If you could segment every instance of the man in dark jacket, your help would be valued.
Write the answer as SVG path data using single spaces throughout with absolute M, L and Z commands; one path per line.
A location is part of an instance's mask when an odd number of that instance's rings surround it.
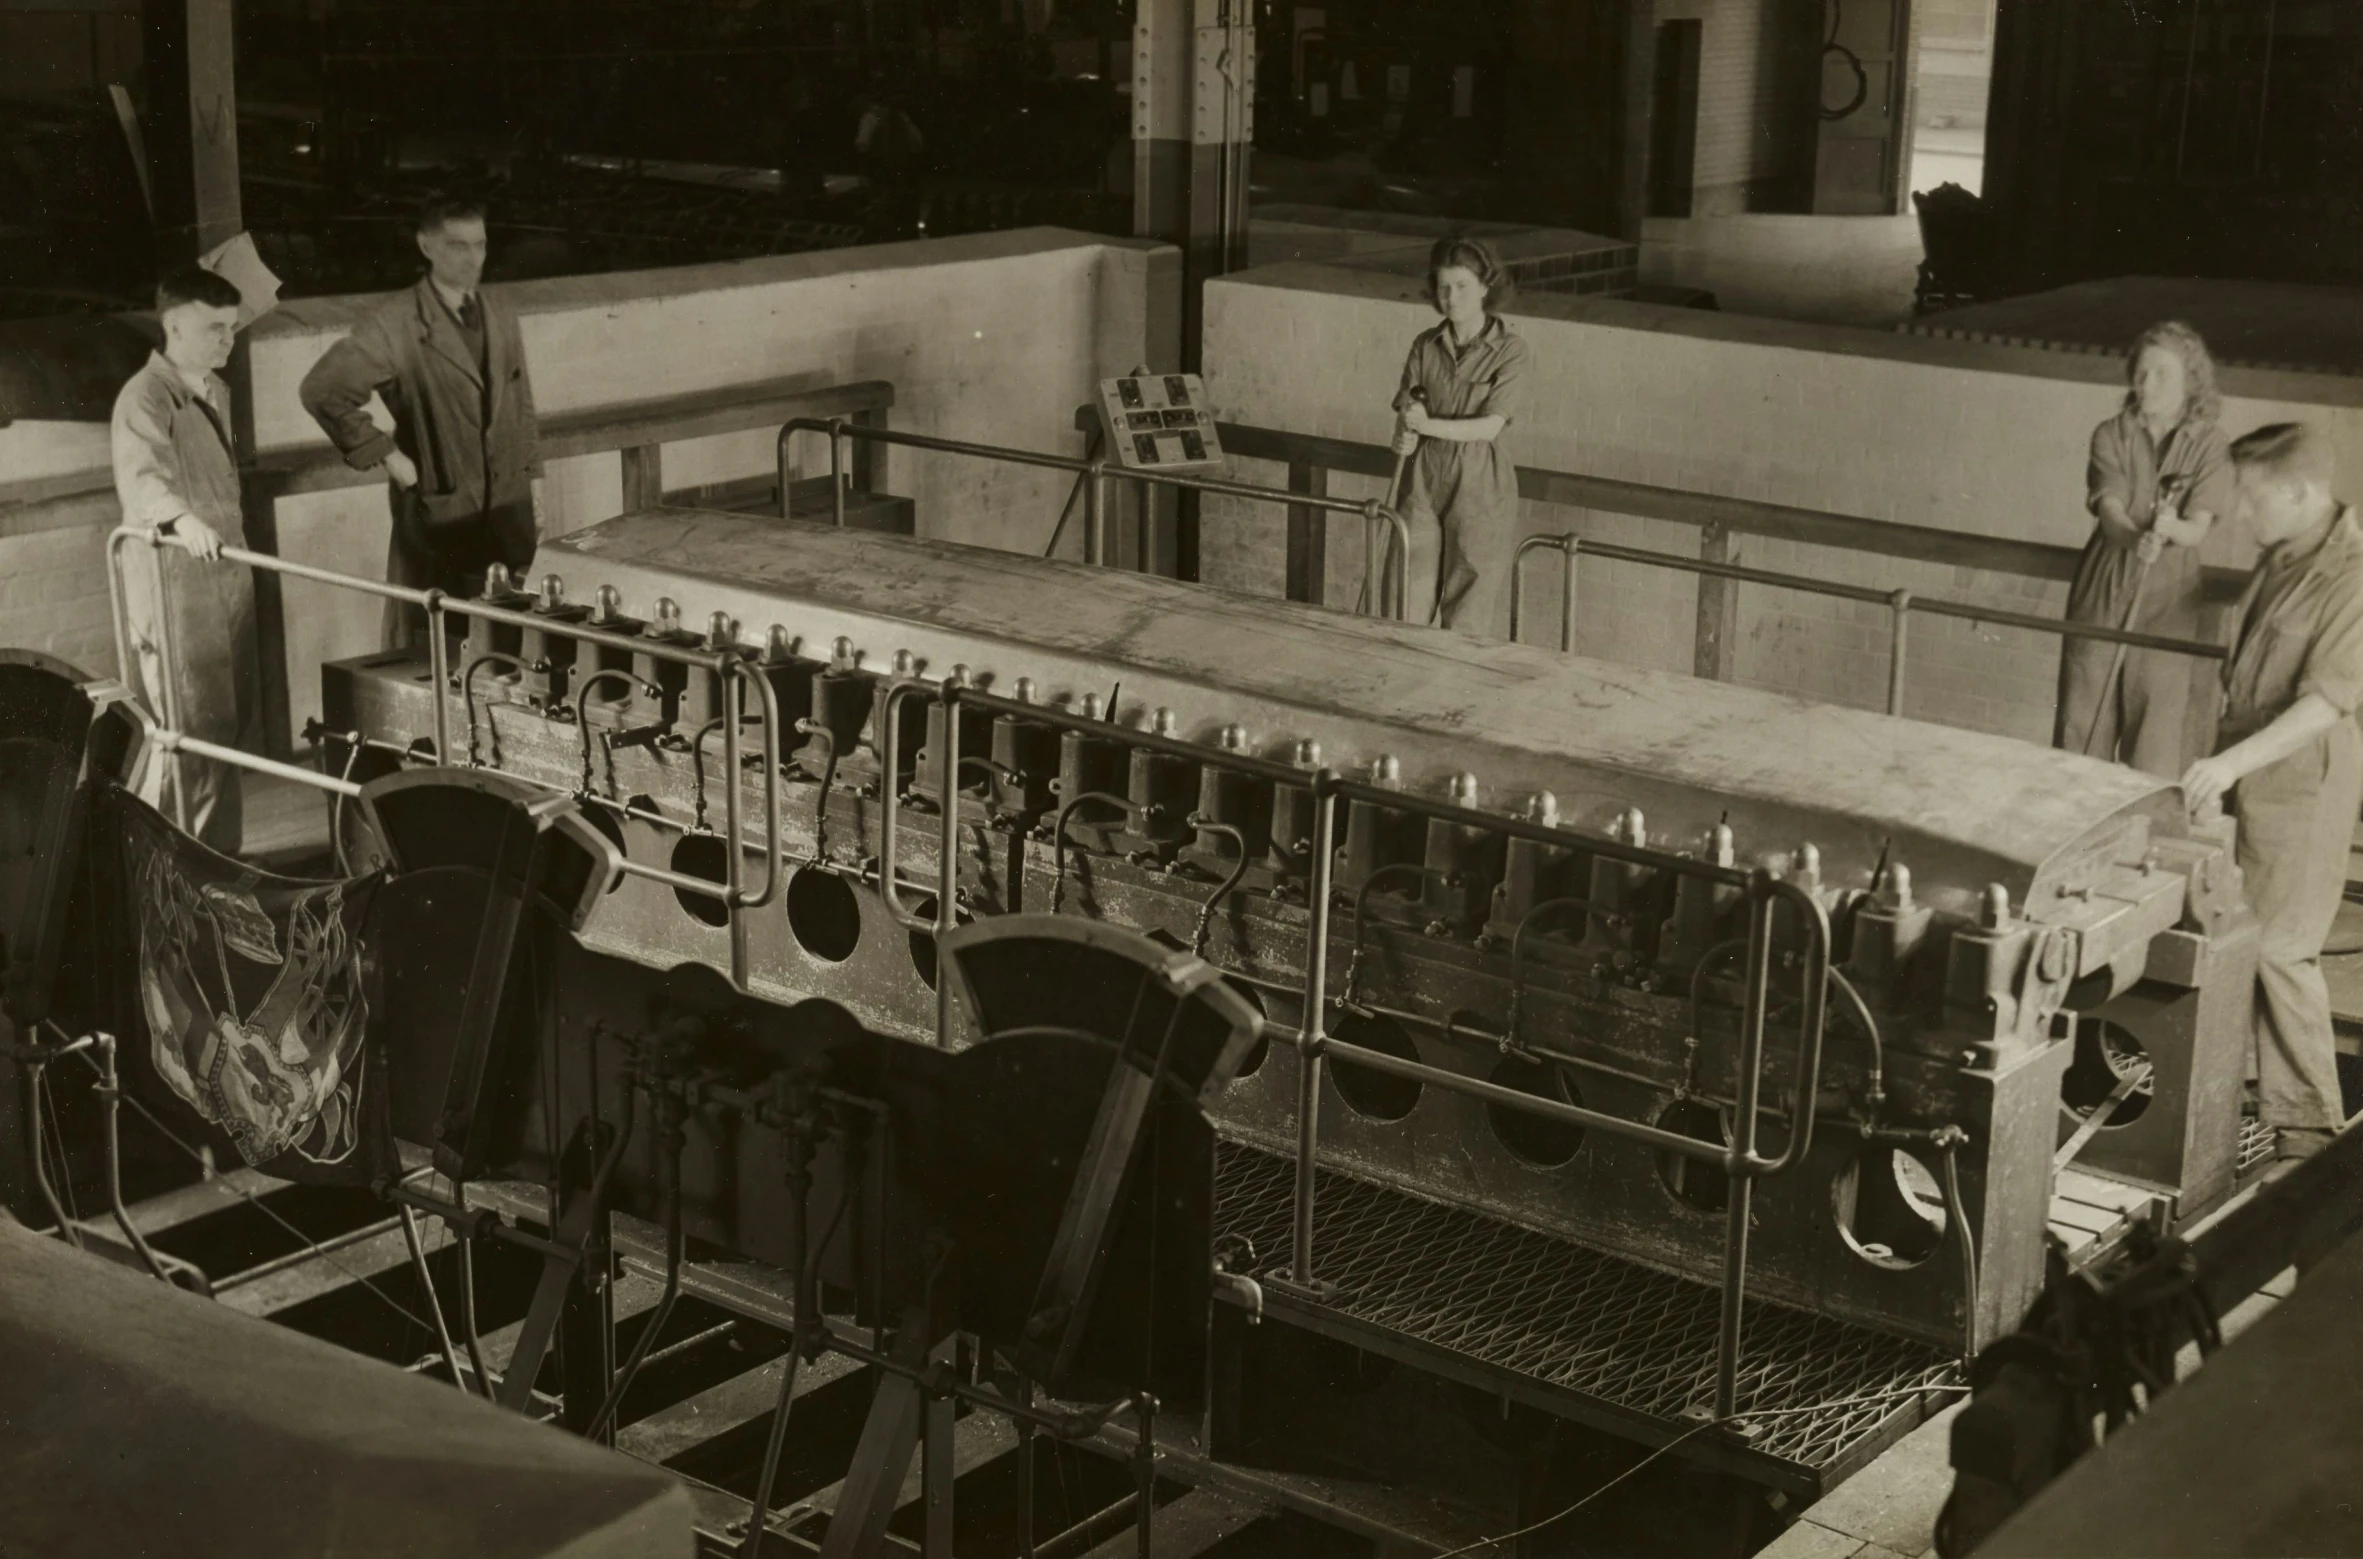
M 521 578 L 531 565 L 538 539 L 540 462 L 531 385 L 514 308 L 479 288 L 487 250 L 485 211 L 480 201 L 434 197 L 421 210 L 416 239 L 431 271 L 416 287 L 385 300 L 322 357 L 301 383 L 301 402 L 355 469 L 386 468 L 393 520 L 387 578 L 395 583 L 466 596 L 480 595 L 487 567 L 497 561 Z M 402 609 L 388 613 L 388 644 L 415 642 L 424 614 Z M 380 429 L 366 411 L 373 395 L 381 397 L 395 423 L 391 436 Z

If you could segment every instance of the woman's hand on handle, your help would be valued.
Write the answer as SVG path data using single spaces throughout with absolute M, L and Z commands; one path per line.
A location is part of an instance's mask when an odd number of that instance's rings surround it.
M 1397 456 L 1408 457 L 1416 453 L 1420 440 L 1420 434 L 1407 425 L 1400 423 L 1392 445 L 1393 451 Z

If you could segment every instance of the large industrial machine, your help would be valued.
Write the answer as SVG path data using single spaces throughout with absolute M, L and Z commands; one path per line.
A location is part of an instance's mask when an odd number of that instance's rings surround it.
M 1960 1390 L 1962 1360 L 2018 1326 L 2043 1288 L 2054 1176 L 2067 1161 L 2152 1196 L 2164 1222 L 2199 1215 L 2233 1191 L 2253 930 L 2224 834 L 2147 776 L 2013 741 L 1097 568 L 783 520 L 664 508 L 617 518 L 548 547 L 532 586 L 495 575 L 482 602 L 425 602 L 450 625 L 423 648 L 327 665 L 319 739 L 350 871 L 390 877 L 380 929 L 395 1129 L 437 1173 L 395 1193 L 486 1239 L 505 1179 L 553 1188 L 532 1227 L 550 1274 L 502 1394 L 530 1408 L 540 1351 L 554 1348 L 565 1419 L 598 1437 L 642 1360 L 618 1358 L 587 1268 L 611 1211 L 666 1231 L 667 1300 L 701 1260 L 784 1273 L 800 1356 L 851 1349 L 885 1369 L 836 1533 L 882 1532 L 903 1467 L 957 1401 L 1135 1459 L 1145 1478 L 1267 1491 L 1279 1474 L 1318 1474 L 1450 1503 L 1537 1553 L 1572 1539 L 1550 1522 L 1616 1470 L 1619 1443 L 1724 1491 L 1657 1532 L 1667 1551 L 1745 1551 Z M 1336 1519 L 1366 1535 L 1408 1532 L 1398 1508 L 1339 1499 Z

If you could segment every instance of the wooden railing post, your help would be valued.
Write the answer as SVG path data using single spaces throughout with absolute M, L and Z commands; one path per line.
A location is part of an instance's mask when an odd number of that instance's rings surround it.
M 623 447 L 620 452 L 623 508 L 628 513 L 661 506 L 663 502 L 662 445 L 653 443 Z
M 1287 600 L 1326 605 L 1326 546 L 1329 514 L 1311 505 L 1291 505 L 1287 512 L 1285 595 Z M 1291 462 L 1288 467 L 1288 491 L 1315 497 L 1327 497 L 1329 472 L 1325 467 L 1303 462 Z
M 1729 681 L 1733 674 L 1736 647 L 1737 581 L 1702 574 L 1698 579 L 1694 652 L 1694 674 L 1702 678 Z M 1700 528 L 1700 559 L 1710 563 L 1733 563 L 1737 561 L 1728 527 L 1718 521 Z
M 887 474 L 890 446 L 877 441 L 857 440 L 854 445 L 851 479 L 854 490 L 871 494 L 882 494 L 889 491 Z M 856 410 L 850 419 L 857 427 L 883 429 L 888 426 L 888 413 L 881 407 Z

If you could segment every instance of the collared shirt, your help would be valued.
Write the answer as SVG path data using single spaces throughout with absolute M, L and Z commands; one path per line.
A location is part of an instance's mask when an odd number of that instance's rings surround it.
M 481 307 L 475 292 L 449 288 L 439 280 L 430 276 L 429 280 L 435 293 L 455 322 L 464 330 L 468 329 L 471 316 L 476 320 L 475 329 L 481 332 Z
M 192 514 L 235 545 L 243 545 L 239 484 L 228 415 L 229 391 L 217 375 L 205 375 L 202 395 L 162 353 L 154 353 L 118 394 L 111 421 L 111 451 L 114 477 L 126 524 L 156 527 Z
M 2184 515 L 2205 512 L 2222 521 L 2232 513 L 2234 476 L 2227 439 L 2217 424 L 2187 418 L 2158 441 L 2131 405 L 2094 429 L 2088 464 L 2088 509 L 2096 515 L 2103 498 L 2115 497 L 2135 526 L 2146 529 L 2153 520 L 2164 480 L 2182 476 L 2192 485 L 2180 504 Z M 2143 571 L 2130 544 L 2121 544 L 2103 528 L 2096 528 L 2072 588 L 2068 616 L 2073 620 L 2119 626 L 2132 599 L 2134 577 L 2142 576 L 2138 617 L 2124 627 L 2172 636 L 2187 636 L 2198 632 L 2202 569 L 2198 548 L 2171 544 Z
M 1429 415 L 1445 420 L 1499 415 L 1512 424 L 1523 409 L 1527 345 L 1496 316 L 1490 316 L 1476 338 L 1464 346 L 1456 341 L 1449 319 L 1418 335 L 1408 355 L 1395 407 L 1398 412 L 1408 407 L 1414 387 L 1424 390 Z
M 489 421 L 489 383 L 488 340 L 484 326 L 482 299 L 475 292 L 455 292 L 430 275 L 429 282 L 465 345 L 476 366 L 479 385 L 484 388 L 483 412 L 485 421 Z
M 1484 525 L 1515 528 L 1519 493 L 1511 443 L 1524 404 L 1528 359 L 1527 344 L 1497 316 L 1490 316 L 1484 329 L 1465 346 L 1455 341 L 1448 319 L 1414 338 L 1393 405 L 1399 413 L 1410 405 L 1414 388 L 1422 389 L 1429 416 L 1447 420 L 1504 417 L 1503 433 L 1488 441 L 1462 442 L 1430 437 L 1420 442 L 1405 503 L 1406 514 L 1431 514 L 1459 526 Z
M 2363 702 L 2363 532 L 2352 510 L 2343 508 L 2319 540 L 2278 547 L 2266 554 L 2252 577 L 2235 618 L 2237 635 L 2223 673 L 2226 701 L 2223 723 L 2226 743 L 2260 730 L 2308 694 L 2318 695 L 2342 713 L 2352 715 Z

